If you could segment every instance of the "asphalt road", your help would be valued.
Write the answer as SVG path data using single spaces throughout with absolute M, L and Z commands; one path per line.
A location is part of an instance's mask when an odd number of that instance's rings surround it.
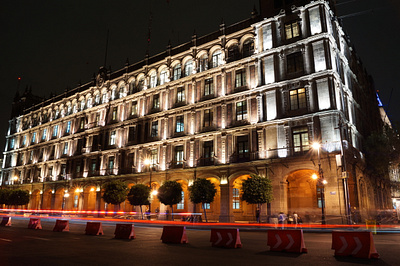
M 331 233 L 304 233 L 304 239 L 308 253 L 297 254 L 282 252 L 272 252 L 267 244 L 267 230 L 247 231 L 241 229 L 240 234 L 242 248 L 230 249 L 212 247 L 210 241 L 210 230 L 187 230 L 188 244 L 165 244 L 161 242 L 162 228 L 143 225 L 135 225 L 136 240 L 124 240 L 114 239 L 115 224 L 103 224 L 104 236 L 90 236 L 84 234 L 86 221 L 70 222 L 70 232 L 52 232 L 55 221 L 42 221 L 42 230 L 27 229 L 28 219 L 13 220 L 12 227 L 0 227 L 0 265 L 183 265 L 188 266 L 205 265 L 209 266 L 216 265 L 220 266 L 227 265 L 231 266 L 238 265 L 244 266 L 249 265 L 359 265 L 400 265 L 400 234 L 382 234 L 374 235 L 374 242 L 377 251 L 380 255 L 380 259 L 362 259 L 350 257 L 335 257 L 334 252 L 331 248 L 332 242 Z

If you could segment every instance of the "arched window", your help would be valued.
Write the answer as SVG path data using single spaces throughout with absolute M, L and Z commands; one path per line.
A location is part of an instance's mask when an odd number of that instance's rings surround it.
M 70 115 L 72 111 L 72 107 L 70 103 L 67 107 L 67 115 Z M 58 109 L 55 114 L 57 115 L 55 117 L 59 116 L 58 115 Z
M 119 90 L 119 98 L 122 98 L 126 96 L 125 89 L 124 85 L 123 87 L 122 85 Z
M 192 74 L 193 72 L 193 60 L 188 60 L 185 64 L 184 70 L 185 76 L 188 76 Z
M 78 111 L 78 107 L 76 103 L 73 105 L 73 113 L 77 113 Z
M 115 87 L 114 87 L 111 92 L 111 100 L 115 100 L 117 98 L 116 89 Z
M 178 64 L 174 67 L 173 72 L 173 79 L 176 80 L 177 80 L 181 78 L 181 64 Z
M 96 94 L 95 99 L 95 104 L 100 104 L 100 94 Z
M 253 55 L 254 53 L 254 43 L 253 39 L 249 39 L 245 41 L 243 45 L 243 57 L 247 57 Z
M 145 78 L 143 77 L 141 77 L 138 82 L 138 91 L 140 91 L 144 89 L 145 82 Z
M 168 79 L 167 75 L 167 71 L 168 70 L 164 69 L 160 72 L 160 84 L 158 85 L 162 85 L 167 82 L 167 77 Z
M 228 49 L 228 56 L 227 61 L 228 63 L 231 62 L 238 60 L 240 57 L 239 48 L 238 44 L 235 44 L 231 45 Z
M 150 88 L 155 88 L 157 85 L 157 74 L 158 73 L 154 72 L 150 75 Z
M 104 103 L 108 102 L 108 99 L 107 94 L 105 91 L 102 95 L 102 103 Z
M 200 72 L 208 70 L 208 58 L 207 54 L 204 54 L 204 55 L 200 57 L 199 62 L 199 72 Z
M 86 105 L 85 100 L 86 99 L 82 99 L 80 105 L 80 111 L 83 111 L 85 108 L 85 103 Z
M 220 66 L 222 63 L 222 55 L 221 50 L 218 50 L 214 52 L 212 56 L 212 67 L 214 68 Z

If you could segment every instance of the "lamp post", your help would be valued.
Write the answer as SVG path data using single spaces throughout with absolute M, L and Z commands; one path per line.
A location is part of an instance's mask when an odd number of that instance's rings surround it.
M 323 176 L 323 171 L 321 166 L 320 153 L 321 146 L 318 142 L 314 142 L 312 146 L 315 151 L 316 148 L 318 155 L 318 176 L 315 174 L 312 175 L 312 178 L 317 181 L 316 185 L 317 191 L 318 193 L 318 186 L 321 190 L 320 192 L 321 196 L 321 224 L 324 225 L 326 224 L 325 217 L 325 197 L 324 193 L 325 187 L 324 187 L 327 183 Z

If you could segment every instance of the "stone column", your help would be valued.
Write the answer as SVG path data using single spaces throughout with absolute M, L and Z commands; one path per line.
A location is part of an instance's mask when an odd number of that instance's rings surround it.
M 221 184 L 220 187 L 221 194 L 220 203 L 220 211 L 219 222 L 234 222 L 235 220 L 233 215 L 232 202 L 232 186 L 228 184 Z

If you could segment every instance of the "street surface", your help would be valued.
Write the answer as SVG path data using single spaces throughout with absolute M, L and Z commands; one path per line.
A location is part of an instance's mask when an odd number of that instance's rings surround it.
M 210 229 L 187 229 L 189 244 L 165 244 L 161 242 L 162 227 L 150 227 L 145 224 L 135 224 L 136 240 L 124 240 L 114 239 L 115 223 L 108 222 L 103 224 L 104 236 L 85 235 L 86 221 L 70 221 L 70 232 L 52 232 L 56 220 L 42 219 L 42 230 L 27 229 L 29 218 L 17 218 L 12 220 L 12 227 L 0 227 L 0 265 L 160 265 L 205 265 L 209 266 L 216 265 L 239 265 L 243 266 L 250 265 L 400 265 L 400 233 L 391 233 L 374 235 L 374 242 L 377 251 L 380 255 L 380 259 L 362 259 L 350 257 L 335 257 L 332 248 L 332 234 L 328 232 L 324 233 L 304 233 L 305 245 L 309 253 L 299 254 L 269 251 L 270 247 L 267 244 L 267 233 L 265 229 L 247 231 L 246 228 L 240 228 L 240 236 L 243 247 L 235 249 L 217 248 L 210 245 Z

